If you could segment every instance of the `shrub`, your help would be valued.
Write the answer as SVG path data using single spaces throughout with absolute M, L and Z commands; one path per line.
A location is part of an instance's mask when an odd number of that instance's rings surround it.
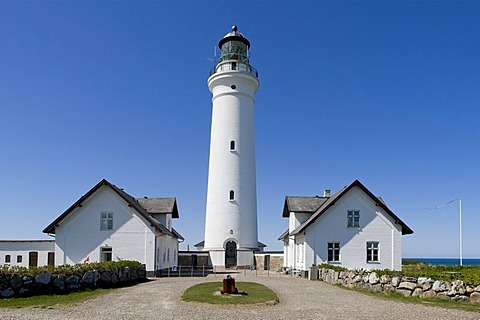
M 138 267 L 142 265 L 139 261 L 125 260 L 121 261 L 96 262 L 90 263 L 83 263 L 72 265 L 67 264 L 54 267 L 54 268 L 45 266 L 39 267 L 30 267 L 30 268 L 15 266 L 10 266 L 4 265 L 0 267 L 0 274 L 9 275 L 16 274 L 22 276 L 35 276 L 39 274 L 47 271 L 53 274 L 62 274 L 66 276 L 77 274 L 82 274 L 86 272 L 86 271 L 103 268 L 104 269 L 119 269 L 127 267 Z
M 346 271 L 349 269 L 342 267 L 329 264 L 325 263 L 321 264 L 320 264 L 317 266 L 321 269 L 332 269 L 337 272 Z

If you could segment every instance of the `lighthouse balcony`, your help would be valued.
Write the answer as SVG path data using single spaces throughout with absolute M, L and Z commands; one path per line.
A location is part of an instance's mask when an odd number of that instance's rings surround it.
M 231 60 L 229 61 L 223 61 L 220 63 L 210 71 L 210 76 L 216 73 L 218 73 L 224 71 L 229 71 L 236 70 L 246 72 L 258 78 L 258 71 L 250 65 L 247 63 L 241 62 L 237 60 Z

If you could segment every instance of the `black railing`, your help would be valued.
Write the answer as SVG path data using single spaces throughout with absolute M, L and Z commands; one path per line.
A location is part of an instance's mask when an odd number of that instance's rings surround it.
M 246 72 L 251 74 L 258 78 L 258 71 L 250 65 L 246 63 L 240 61 L 234 60 L 230 60 L 228 61 L 224 61 L 220 63 L 216 66 L 210 71 L 210 76 L 216 73 L 223 71 L 229 71 L 236 70 Z
M 183 266 L 179 265 L 179 266 L 156 270 L 154 275 L 157 277 L 204 277 L 210 274 L 214 273 L 214 268 L 211 266 Z

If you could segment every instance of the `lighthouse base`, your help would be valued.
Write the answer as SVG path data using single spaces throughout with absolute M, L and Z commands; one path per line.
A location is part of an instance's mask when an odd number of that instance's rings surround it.
M 209 251 L 210 259 L 213 267 L 218 267 L 233 268 L 242 269 L 246 268 L 248 269 L 252 268 L 255 264 L 254 254 L 254 250 L 244 250 L 240 249 L 236 250 L 236 256 L 230 256 L 226 250 L 208 250 L 204 249 L 205 251 Z

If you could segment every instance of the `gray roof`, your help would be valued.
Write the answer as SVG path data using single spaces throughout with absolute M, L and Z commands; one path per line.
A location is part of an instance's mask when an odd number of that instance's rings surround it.
M 178 218 L 178 211 L 176 207 L 176 198 L 149 198 L 143 197 L 145 198 L 137 198 L 138 203 L 145 209 L 146 209 L 149 214 L 172 214 L 174 218 Z
M 412 234 L 413 230 L 409 227 L 397 216 L 387 207 L 385 203 L 381 197 L 377 197 L 370 192 L 359 180 L 355 180 L 354 182 L 347 186 L 342 189 L 326 200 L 307 220 L 289 234 L 294 235 L 302 232 L 319 217 L 325 212 L 332 206 L 350 190 L 354 187 L 358 187 L 368 196 L 379 206 L 385 210 L 395 221 L 402 226 L 402 234 Z
M 327 201 L 328 197 L 322 197 L 316 196 L 312 197 L 296 196 L 287 196 L 285 199 L 284 211 L 282 217 L 289 217 L 289 212 L 296 212 L 313 213 L 323 204 Z
M 69 208 L 56 219 L 48 226 L 42 232 L 46 233 L 54 234 L 57 226 L 61 221 L 74 211 L 75 208 L 83 206 L 83 202 L 87 201 L 95 192 L 103 186 L 109 187 L 116 193 L 124 200 L 126 201 L 129 206 L 133 208 L 143 217 L 154 227 L 161 232 L 175 237 L 176 236 L 150 215 L 145 208 L 141 206 L 139 202 L 133 197 L 127 193 L 122 189 L 112 184 L 105 179 L 103 179 L 78 200 Z M 176 208 L 176 200 L 175 202 L 174 208 Z M 178 218 L 178 211 L 177 216 Z

